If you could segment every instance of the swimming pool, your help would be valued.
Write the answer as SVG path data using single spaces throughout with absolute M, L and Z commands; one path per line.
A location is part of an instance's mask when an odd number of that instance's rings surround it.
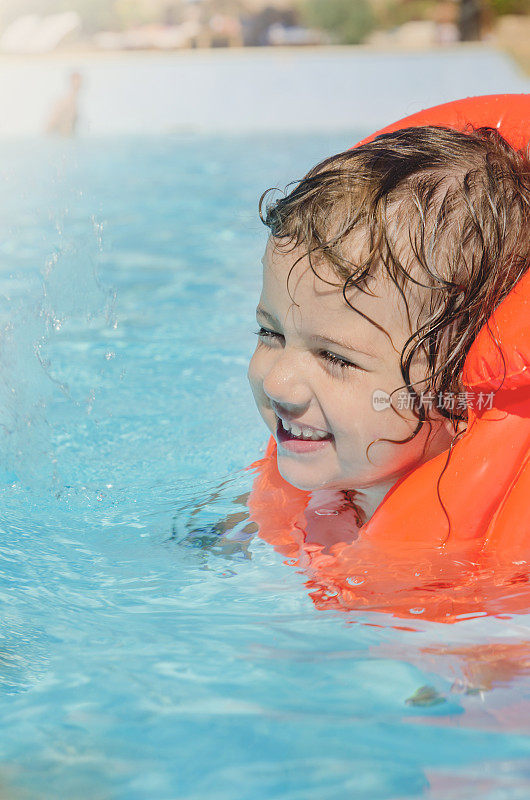
M 527 798 L 530 788 L 529 707 L 530 617 L 468 619 L 450 627 L 419 620 L 414 626 L 382 614 L 315 610 L 300 575 L 264 542 L 254 538 L 248 552 L 220 553 L 208 535 L 189 535 L 192 529 L 205 529 L 235 507 L 232 501 L 250 487 L 252 476 L 242 468 L 260 455 L 268 438 L 246 383 L 265 232 L 255 213 L 260 191 L 300 175 L 320 157 L 350 145 L 366 131 L 354 134 L 133 138 L 55 142 L 3 143 L 2 182 L 0 403 L 1 477 L 1 680 L 0 797 L 144 800 L 236 800 L 331 800 L 335 798 Z

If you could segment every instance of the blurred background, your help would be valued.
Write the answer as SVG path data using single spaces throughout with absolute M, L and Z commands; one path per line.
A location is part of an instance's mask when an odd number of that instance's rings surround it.
M 172 50 L 185 48 L 345 44 L 390 44 L 406 46 L 431 46 L 494 38 L 517 48 L 529 37 L 522 35 L 521 24 L 530 7 L 529 0 L 4 0 L 0 4 L 3 33 L 0 47 L 5 52 L 42 52 L 68 48 L 102 50 L 128 50 L 135 49 Z
M 62 134 L 152 133 L 193 130 L 304 129 L 336 129 L 377 126 L 424 106 L 470 94 L 528 90 L 530 66 L 530 0 L 0 0 L 0 135 L 35 134 L 45 130 Z

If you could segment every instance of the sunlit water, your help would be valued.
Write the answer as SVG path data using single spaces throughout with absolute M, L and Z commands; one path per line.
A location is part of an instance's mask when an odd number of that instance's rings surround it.
M 2 146 L 0 413 L 1 488 L 0 798 L 118 800 L 303 800 L 426 798 L 527 798 L 530 790 L 529 617 L 473 619 L 449 626 L 417 620 L 413 630 L 399 629 L 403 622 L 385 614 L 316 611 L 300 575 L 259 538 L 232 554 L 221 553 L 208 529 L 237 505 L 232 501 L 250 488 L 252 475 L 243 468 L 261 454 L 267 438 L 246 382 L 265 233 L 255 211 L 261 191 L 299 176 L 319 158 L 352 144 L 364 131 L 346 135 L 131 139 L 69 143 L 34 141 Z

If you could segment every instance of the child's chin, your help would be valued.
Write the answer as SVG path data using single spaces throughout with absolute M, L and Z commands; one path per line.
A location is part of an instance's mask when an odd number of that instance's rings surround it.
M 287 465 L 284 458 L 278 457 L 278 471 L 284 480 L 294 487 L 303 491 L 314 491 L 322 486 L 322 476 L 317 476 L 296 468 L 289 459 Z

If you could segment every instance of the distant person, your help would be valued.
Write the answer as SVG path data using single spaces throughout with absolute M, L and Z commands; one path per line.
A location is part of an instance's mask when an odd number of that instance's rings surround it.
M 55 103 L 46 126 L 46 133 L 56 135 L 67 137 L 72 137 L 76 134 L 79 118 L 78 106 L 79 104 L 79 94 L 82 83 L 82 75 L 78 72 L 72 72 L 69 81 L 70 85 L 68 91 Z

